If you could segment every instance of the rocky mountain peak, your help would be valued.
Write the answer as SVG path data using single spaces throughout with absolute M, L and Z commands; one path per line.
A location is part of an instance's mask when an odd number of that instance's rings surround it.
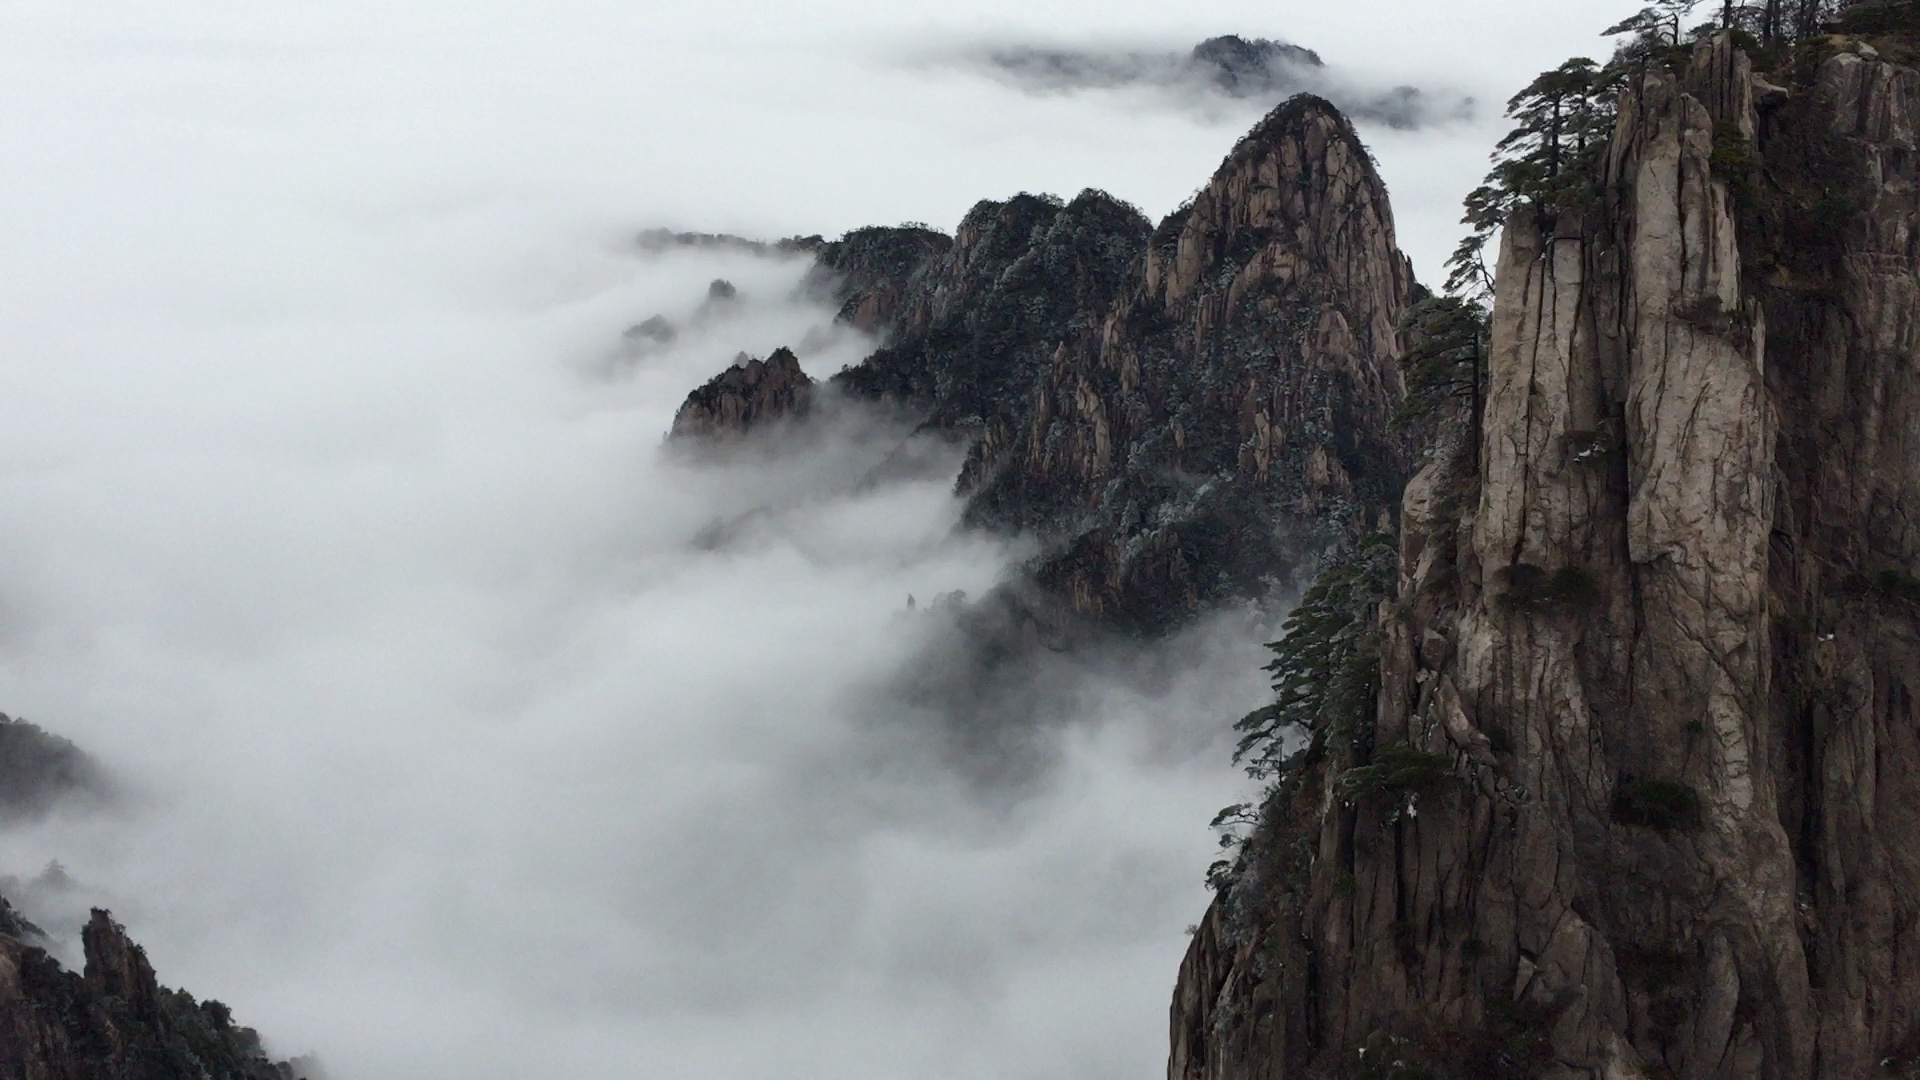
M 1329 101 L 1310 95 L 1298 95 L 1272 111 L 1238 143 L 1192 203 L 1163 222 L 1150 249 L 1146 271 L 1147 289 L 1169 308 L 1180 308 L 1213 286 L 1225 281 L 1224 300 L 1230 306 L 1249 294 L 1284 291 L 1309 277 L 1332 274 L 1335 288 L 1375 315 L 1356 330 L 1366 335 L 1370 347 L 1387 356 L 1397 347 L 1393 321 L 1412 287 L 1411 265 L 1398 250 L 1385 186 L 1352 125 Z
M 1197 69 L 1208 72 L 1221 91 L 1233 96 L 1251 96 L 1271 91 L 1277 80 L 1293 81 L 1288 76 L 1289 69 L 1325 67 L 1316 51 L 1299 46 L 1262 38 L 1247 38 L 1230 34 L 1206 39 L 1194 47 L 1189 56 L 1190 63 Z
M 1411 297 L 1412 271 L 1396 246 L 1386 191 L 1350 124 L 1326 101 L 1301 95 L 1276 109 L 1237 144 L 1195 200 L 1160 223 L 1123 293 L 1088 328 L 1061 337 L 1022 416 L 988 422 L 962 477 L 972 521 L 1055 536 L 1063 551 L 1040 566 L 1039 577 L 1081 614 L 1149 631 L 1177 623 L 1217 599 L 1266 594 L 1346 532 L 1374 522 L 1396 502 L 1407 453 L 1388 425 L 1403 391 L 1394 358 L 1397 325 Z
M 728 441 L 780 421 L 803 419 L 811 410 L 815 383 L 801 368 L 794 352 L 782 346 L 764 360 L 740 353 L 732 366 L 690 394 L 675 416 L 669 437 L 674 440 Z
M 1134 206 L 1091 188 L 1070 201 L 1028 193 L 976 203 L 951 238 L 919 225 L 857 230 L 821 248 L 810 286 L 838 300 L 841 319 L 880 338 L 876 352 L 831 379 L 834 390 L 922 415 L 927 425 L 971 447 L 957 484 L 973 526 L 1036 532 L 1049 551 L 1030 568 L 1037 595 L 1075 616 L 1141 633 L 1161 633 L 1221 599 L 1260 597 L 1291 583 L 1329 547 L 1392 514 L 1409 454 L 1389 425 L 1403 391 L 1394 359 L 1398 324 L 1414 289 L 1409 263 L 1397 248 L 1385 188 L 1350 123 L 1326 100 L 1302 94 L 1279 106 L 1235 146 L 1197 198 L 1154 228 Z M 778 353 L 763 366 L 737 365 L 691 395 L 673 425 L 675 439 L 737 432 L 772 418 L 805 414 L 812 384 Z M 1208 55 L 1265 57 L 1283 45 L 1222 39 L 1207 44 Z

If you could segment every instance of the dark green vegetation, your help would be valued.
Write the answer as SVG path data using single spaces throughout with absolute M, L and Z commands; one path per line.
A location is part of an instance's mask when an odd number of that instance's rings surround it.
M 982 201 L 967 214 L 950 249 L 918 230 L 861 230 L 838 242 L 848 251 L 863 250 L 859 265 L 882 280 L 901 280 L 912 293 L 917 279 L 939 274 L 943 279 L 939 292 L 919 300 L 926 310 L 903 311 L 904 331 L 860 365 L 841 372 L 832 381 L 858 397 L 933 408 L 927 422 L 942 430 L 971 430 L 995 421 L 1010 422 L 1029 404 L 1029 395 L 1062 340 L 1085 331 L 1130 282 L 1134 260 L 1144 251 L 1151 226 L 1137 209 L 1100 191 L 1088 190 L 1067 204 L 1051 196 L 1020 194 L 1004 202 Z M 856 318 L 863 298 L 856 295 L 843 315 Z M 946 259 L 929 259 L 938 250 Z
M 1396 802 L 1409 797 L 1438 793 L 1457 786 L 1450 759 L 1401 743 L 1378 747 L 1365 764 L 1352 767 L 1341 773 L 1336 789 L 1348 799 L 1383 798 Z
M 106 779 L 96 764 L 70 741 L 47 732 L 32 723 L 0 714 L 0 821 L 43 814 L 61 800 L 69 798 L 103 798 L 107 791 Z
M 1472 300 L 1490 296 L 1493 280 L 1484 258 L 1485 245 L 1518 207 L 1531 207 L 1544 216 L 1581 208 L 1598 194 L 1598 163 L 1614 123 L 1614 101 L 1625 79 L 1628 66 L 1618 63 L 1603 67 L 1586 58 L 1575 58 L 1541 75 L 1508 102 L 1506 113 L 1517 125 L 1496 147 L 1493 168 L 1484 183 L 1466 196 L 1464 221 L 1471 229 L 1449 260 L 1448 290 Z
M 1431 426 L 1448 407 L 1461 408 L 1474 423 L 1468 436 L 1477 445 L 1480 399 L 1486 370 L 1488 337 L 1488 311 L 1483 305 L 1459 296 L 1439 295 L 1422 298 L 1409 310 L 1402 324 L 1403 346 L 1400 362 L 1407 393 L 1395 419 L 1396 426 L 1430 433 Z
M 1243 733 L 1235 757 L 1255 779 L 1275 776 L 1291 757 L 1281 751 L 1288 733 L 1306 737 L 1314 747 L 1334 739 L 1355 742 L 1365 739 L 1378 687 L 1379 645 L 1375 625 L 1379 604 L 1393 595 L 1397 555 L 1394 537 L 1377 533 L 1368 537 L 1356 550 L 1337 555 L 1306 592 L 1285 621 L 1282 638 L 1267 645 L 1275 657 L 1264 668 L 1270 673 L 1276 700 L 1239 720 L 1234 727 Z
M 1678 782 L 1647 778 L 1635 778 L 1622 781 L 1616 790 L 1612 811 L 1613 818 L 1622 824 L 1652 828 L 1662 831 L 1693 832 L 1703 824 L 1703 806 L 1698 792 L 1690 786 Z
M 1288 616 L 1280 639 L 1268 644 L 1275 658 L 1268 664 L 1275 701 L 1248 714 L 1234 725 L 1243 734 L 1234 757 L 1253 778 L 1266 781 L 1260 811 L 1268 814 L 1297 794 L 1293 782 L 1300 770 L 1337 748 L 1344 758 L 1370 749 L 1372 712 L 1379 687 L 1380 644 L 1376 622 L 1379 605 L 1393 594 L 1397 559 L 1394 537 L 1375 532 L 1354 549 L 1334 557 Z M 1212 822 L 1229 854 L 1209 868 L 1208 879 L 1217 889 L 1228 886 L 1244 868 L 1250 834 L 1263 826 L 1251 803 L 1225 807 Z M 1420 791 L 1435 787 L 1425 756 L 1407 758 L 1404 746 L 1383 749 L 1374 772 L 1364 776 L 1348 794 L 1352 798 L 1392 790 Z

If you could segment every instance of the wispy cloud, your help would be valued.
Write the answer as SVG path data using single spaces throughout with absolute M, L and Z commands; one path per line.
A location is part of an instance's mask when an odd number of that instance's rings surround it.
M 1227 35 L 1209 39 L 1189 49 L 1108 47 L 995 40 L 929 54 L 934 62 L 968 68 L 1031 93 L 1050 94 L 1123 90 L 1146 91 L 1167 107 L 1190 107 L 1220 100 L 1246 101 L 1269 106 L 1300 92 L 1325 96 L 1357 120 L 1404 130 L 1474 119 L 1474 99 L 1458 93 L 1396 84 L 1368 73 L 1329 65 L 1313 50 L 1280 41 Z

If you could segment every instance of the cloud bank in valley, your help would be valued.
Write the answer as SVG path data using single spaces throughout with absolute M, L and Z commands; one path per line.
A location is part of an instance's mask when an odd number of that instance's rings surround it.
M 1281 41 L 1226 35 L 1207 39 L 1188 50 L 997 41 L 936 53 L 936 62 L 976 71 L 1031 93 L 1058 94 L 1095 90 L 1140 92 L 1169 107 L 1195 108 L 1226 101 L 1247 101 L 1267 108 L 1300 92 L 1325 96 L 1354 119 L 1404 130 L 1474 120 L 1476 111 L 1473 98 L 1453 91 L 1429 91 L 1329 65 L 1313 50 Z
M 979 197 L 1102 186 L 1159 216 L 1205 178 L 1257 104 L 1174 73 L 1196 32 L 1175 8 L 967 3 L 933 31 L 1015 57 L 1010 68 L 969 51 L 950 80 L 893 61 L 929 31 L 918 14 L 839 0 L 672 9 L 600 0 L 447 8 L 350 0 L 299 9 L 213 0 L 112 12 L 34 1 L 0 16 L 0 135 L 28 167 L 0 171 L 0 356 L 0 507 L 0 709 L 73 739 L 113 771 L 116 799 L 0 827 L 0 885 L 69 939 L 89 902 L 111 905 L 170 982 L 225 1001 L 287 1054 L 318 1050 L 342 1077 L 1122 1077 L 1161 1070 L 1168 993 L 1212 852 L 1204 822 L 1239 791 L 1226 724 L 1261 698 L 1264 627 L 1233 613 L 1158 652 L 1052 663 L 955 710 L 907 694 L 973 663 L 919 599 L 989 589 L 1021 547 L 952 530 L 959 511 L 943 478 L 848 485 L 904 434 L 890 417 L 836 415 L 838 437 L 725 467 L 687 468 L 664 459 L 659 442 L 683 396 L 742 352 L 792 345 L 817 378 L 863 349 L 792 293 L 804 263 L 753 250 L 636 251 L 632 236 L 650 222 L 770 237 L 912 218 L 950 225 Z M 1494 0 L 1462 12 L 1357 0 L 1364 13 L 1301 11 L 1301 39 L 1393 68 L 1461 54 L 1538 6 Z M 1372 133 L 1415 257 L 1436 268 L 1491 139 L 1457 141 L 1441 126 Z M 1067 86 L 1016 72 L 1098 18 L 1146 48 L 1068 48 Z M 1524 75 L 1566 54 L 1556 42 L 1546 57 L 1489 56 Z M 1424 23 L 1405 45 L 1372 29 L 1386 17 Z M 1251 26 L 1266 10 L 1248 1 L 1209 16 Z M 1224 103 L 1225 120 L 1194 124 L 1193 101 Z M 1393 80 L 1354 79 L 1363 96 L 1392 93 Z M 1334 80 L 1303 87 L 1348 103 Z
M 263 305 L 245 273 L 211 281 L 227 311 L 132 304 L 84 328 L 35 323 L 41 350 L 72 342 L 58 366 L 7 368 L 0 384 L 36 408 L 1 440 L 0 497 L 17 517 L 7 534 L 0 694 L 95 753 L 125 793 L 109 810 L 76 809 L 0 832 L 0 873 L 65 948 L 87 904 L 108 904 L 148 947 L 164 979 L 227 1002 L 285 1053 L 317 1051 L 339 1077 L 712 1076 L 1108 1077 L 1152 1070 L 1162 1052 L 1166 982 L 1202 906 L 1207 817 L 1231 782 L 1222 722 L 1259 697 L 1258 627 L 1232 615 L 1159 653 L 1053 657 L 968 711 L 900 692 L 903 676 L 958 664 L 942 593 L 985 594 L 1025 548 L 960 531 L 949 468 L 858 484 L 910 431 L 891 416 L 828 408 L 825 432 L 713 464 L 661 452 L 674 407 L 737 353 L 807 341 L 802 362 L 823 377 L 868 349 L 798 291 L 805 259 L 726 246 L 657 252 L 477 209 L 388 229 L 306 265 L 302 291 Z M 621 331 L 658 313 L 676 332 L 637 354 Z M 276 241 L 296 260 L 331 237 L 281 221 Z M 475 230 L 489 234 L 490 267 L 468 264 Z M 389 262 L 397 230 L 418 257 Z

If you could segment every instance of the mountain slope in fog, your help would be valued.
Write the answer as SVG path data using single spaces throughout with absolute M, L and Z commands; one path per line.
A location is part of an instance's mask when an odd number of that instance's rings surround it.
M 974 206 L 951 239 L 918 226 L 856 231 L 817 252 L 821 280 L 836 290 L 844 320 L 883 337 L 883 347 L 830 382 L 854 397 L 911 410 L 970 448 L 957 483 L 974 526 L 1034 533 L 1047 545 L 1024 580 L 1057 614 L 1132 633 L 1159 635 L 1226 599 L 1262 597 L 1293 584 L 1324 550 L 1392 515 L 1409 461 L 1408 448 L 1388 424 L 1403 393 L 1395 358 L 1397 326 L 1416 286 L 1398 247 L 1385 187 L 1350 123 L 1329 102 L 1303 94 L 1276 109 L 1241 139 L 1201 192 L 1154 228 L 1131 206 L 1091 189 L 1069 202 L 1026 194 Z M 780 408 L 772 401 L 734 407 L 740 417 Z M 718 383 L 696 392 L 687 408 L 700 413 Z

